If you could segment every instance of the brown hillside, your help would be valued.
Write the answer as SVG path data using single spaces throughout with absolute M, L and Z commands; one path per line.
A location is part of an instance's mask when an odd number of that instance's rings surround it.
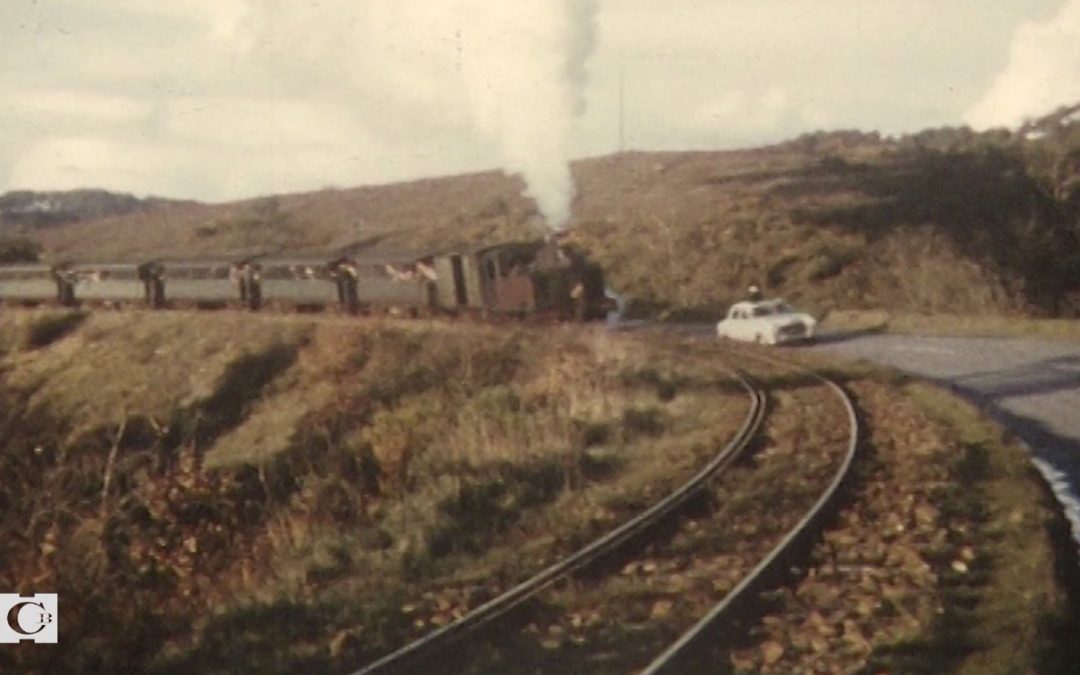
M 747 397 L 727 368 L 738 362 L 770 392 L 769 414 L 756 449 L 706 488 L 683 517 L 666 519 L 657 540 L 608 559 L 526 607 L 531 627 L 493 632 L 493 647 L 450 655 L 470 661 L 408 672 L 630 672 L 638 670 L 728 590 L 816 494 L 817 449 L 845 442 L 841 412 L 813 381 L 756 361 L 757 349 L 657 332 L 615 333 L 592 327 L 384 319 L 241 312 L 81 312 L 4 309 L 0 322 L 0 589 L 60 594 L 62 636 L 58 645 L 6 645 L 0 651 L 2 673 L 346 673 L 466 613 L 641 512 L 693 476 L 735 433 L 748 411 Z M 788 591 L 770 592 L 769 611 L 736 654 L 719 656 L 715 667 L 764 672 L 1067 672 L 1056 664 L 1076 663 L 1065 585 L 1054 575 L 1071 564 L 1052 547 L 1052 535 L 1068 531 L 1021 450 L 944 392 L 861 366 L 845 368 L 817 359 L 818 367 L 843 380 L 868 422 L 859 474 L 828 532 Z M 783 662 L 762 669 L 760 641 L 782 643 Z
M 522 197 L 523 182 L 498 172 L 484 173 L 345 190 L 330 189 L 317 192 L 268 197 L 218 205 L 180 205 L 150 213 L 131 214 L 55 228 L 40 234 L 50 259 L 72 259 L 83 257 L 136 260 L 159 256 L 228 253 L 244 254 L 288 250 L 327 251 L 361 241 L 378 241 L 420 249 L 449 247 L 472 241 L 492 241 L 535 236 L 543 232 L 542 225 L 524 225 L 537 217 L 533 202 Z
M 1074 123 L 1034 140 L 1002 132 L 978 135 L 966 130 L 940 129 L 894 141 L 852 131 L 811 135 L 783 145 L 748 151 L 628 153 L 579 161 L 572 166 L 578 188 L 571 223 L 578 243 L 607 268 L 611 286 L 657 312 L 712 315 L 752 282 L 823 312 L 834 308 L 881 308 L 921 312 L 1076 315 L 1080 310 L 1080 193 L 1065 177 L 1072 176 L 1080 126 Z M 167 255 L 294 250 L 328 250 L 359 241 L 426 250 L 536 236 L 544 227 L 518 178 L 492 172 L 389 185 L 278 196 L 221 205 L 183 205 L 53 228 L 39 233 L 48 258 L 142 259 Z

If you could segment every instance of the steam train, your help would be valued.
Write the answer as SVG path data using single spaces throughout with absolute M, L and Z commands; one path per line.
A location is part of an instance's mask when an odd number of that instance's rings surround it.
M 174 307 L 218 308 L 232 306 L 255 311 L 268 307 L 318 310 L 333 308 L 345 313 L 402 312 L 413 314 L 442 312 L 521 316 L 534 315 L 583 320 L 601 317 L 609 308 L 601 269 L 578 253 L 550 240 L 513 243 L 435 254 L 389 253 L 366 250 L 319 255 L 155 259 L 139 263 L 66 262 L 53 265 L 39 263 L 0 265 L 0 303 L 19 305 L 54 304 L 72 307 L 87 304 L 135 305 L 155 309 Z

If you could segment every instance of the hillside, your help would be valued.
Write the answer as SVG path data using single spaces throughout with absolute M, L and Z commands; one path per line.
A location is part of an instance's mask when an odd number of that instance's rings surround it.
M 755 516 L 794 508 L 776 493 L 777 480 L 818 445 L 844 439 L 813 381 L 756 365 L 743 349 L 666 334 L 628 334 L 573 326 L 485 325 L 459 321 L 401 321 L 281 314 L 6 310 L 0 314 L 0 588 L 29 593 L 45 589 L 61 594 L 62 638 L 53 650 L 31 644 L 0 650 L 0 671 L 54 673 L 349 672 L 388 650 L 451 620 L 636 514 L 691 476 L 736 432 L 749 405 L 725 364 L 738 362 L 771 391 L 769 422 L 756 449 L 671 529 L 672 550 L 686 553 L 666 560 L 653 547 L 626 553 L 641 565 L 616 564 L 554 590 L 533 619 L 543 630 L 523 630 L 510 653 L 518 665 L 562 652 L 581 664 L 581 644 L 615 655 L 589 664 L 595 673 L 628 673 L 686 627 L 752 541 L 774 532 Z M 860 662 L 873 672 L 1028 672 L 1069 657 L 1068 586 L 1056 574 L 1072 563 L 1056 537 L 1067 530 L 1023 454 L 969 407 L 932 388 L 889 374 L 822 363 L 854 393 L 868 425 L 864 468 L 831 532 L 807 561 L 812 567 L 784 607 L 777 603 L 730 662 L 756 672 L 763 639 L 791 646 L 774 672 L 854 672 Z M 795 600 L 805 597 L 841 631 L 809 632 Z M 560 603 L 576 611 L 561 618 L 549 610 Z M 858 583 L 841 570 L 862 570 Z
M 126 194 L 87 189 L 68 191 L 12 191 L 0 195 L 0 234 L 6 234 L 31 231 L 40 228 L 123 215 L 141 211 L 149 211 L 170 204 L 183 203 L 154 197 L 142 199 Z
M 1003 130 L 977 134 L 967 129 L 938 129 L 894 140 L 857 132 L 816 133 L 768 148 L 721 152 L 634 152 L 578 161 L 572 166 L 578 189 L 570 224 L 577 242 L 607 268 L 612 287 L 637 301 L 643 311 L 711 316 L 752 282 L 788 296 L 819 312 L 837 308 L 885 308 L 899 311 L 1076 316 L 1080 308 L 1080 119 L 1073 109 L 1063 109 L 1014 133 Z M 361 240 L 426 250 L 536 236 L 545 231 L 531 200 L 522 196 L 523 182 L 498 171 L 388 185 L 278 196 L 220 205 L 179 204 L 52 227 L 36 232 L 49 259 L 118 258 L 135 260 L 164 255 L 295 250 L 329 250 Z
M 0 467 L 6 477 L 0 489 L 5 518 L 0 528 L 0 584 L 12 589 L 46 586 L 64 596 L 64 644 L 60 663 L 46 664 L 51 652 L 0 651 L 0 671 L 112 672 L 324 672 L 362 661 L 416 629 L 399 602 L 460 584 L 478 571 L 511 580 L 574 543 L 601 533 L 696 471 L 706 454 L 734 432 L 748 404 L 723 367 L 702 358 L 691 370 L 684 354 L 651 350 L 639 342 L 563 326 L 545 332 L 453 322 L 387 321 L 232 313 L 74 313 L 6 311 L 0 315 Z M 349 639 L 347 653 L 329 645 L 341 630 Z M 311 619 L 300 632 L 289 616 Z

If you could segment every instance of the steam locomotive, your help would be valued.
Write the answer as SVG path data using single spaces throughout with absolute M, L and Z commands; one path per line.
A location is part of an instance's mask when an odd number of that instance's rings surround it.
M 534 315 L 583 320 L 602 317 L 609 307 L 601 269 L 576 252 L 551 240 L 512 243 L 435 254 L 389 253 L 366 250 L 320 255 L 156 259 L 140 263 L 66 262 L 54 265 L 37 263 L 0 266 L 0 302 L 14 305 L 57 304 L 71 307 L 86 304 L 136 305 L 154 309 L 174 307 L 240 307 L 255 311 L 268 307 L 303 309 L 337 309 L 342 312 L 474 313 L 521 316 Z

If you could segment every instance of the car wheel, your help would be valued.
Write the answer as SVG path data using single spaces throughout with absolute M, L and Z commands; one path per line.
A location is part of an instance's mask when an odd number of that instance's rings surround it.
M 758 344 L 763 344 L 763 340 L 762 335 L 759 333 L 755 335 L 755 342 Z

